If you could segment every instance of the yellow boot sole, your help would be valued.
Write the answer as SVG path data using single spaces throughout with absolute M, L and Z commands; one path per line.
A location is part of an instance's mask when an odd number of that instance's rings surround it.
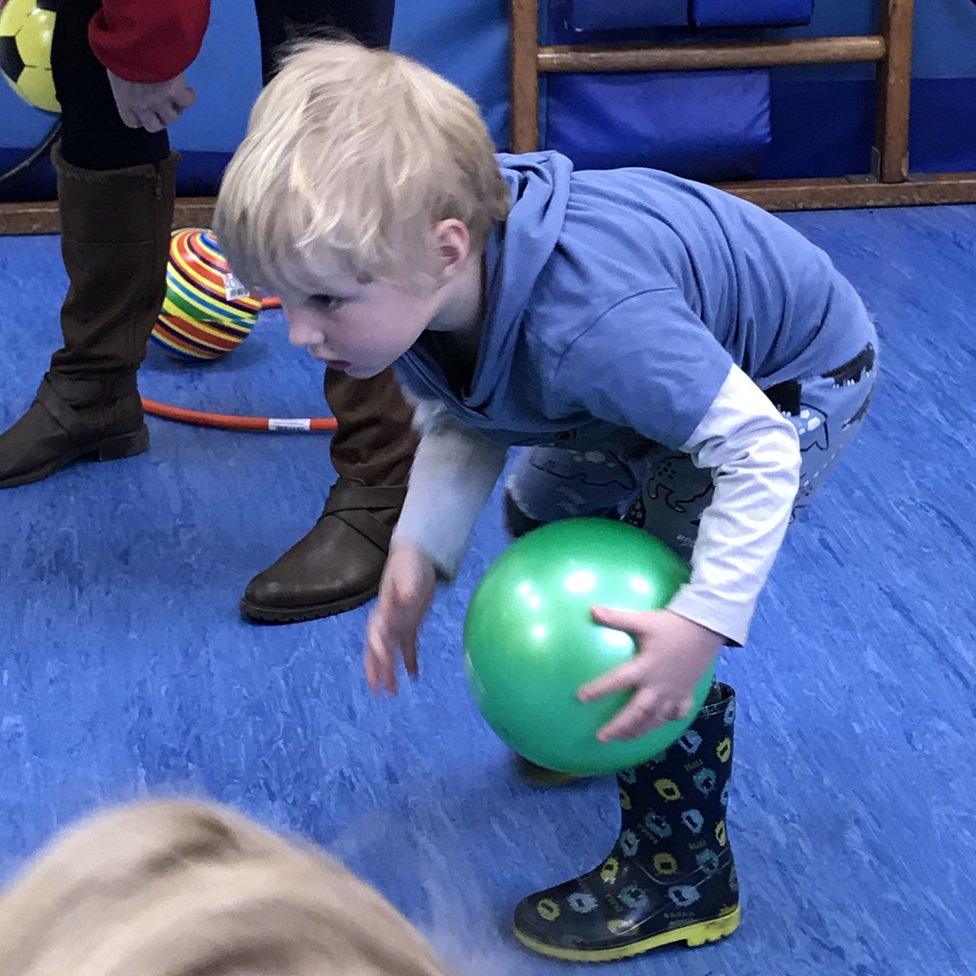
M 567 949 L 548 945 L 531 938 L 515 928 L 515 935 L 524 946 L 532 951 L 545 956 L 571 962 L 595 963 L 615 961 L 630 958 L 665 945 L 684 942 L 690 947 L 697 947 L 710 942 L 714 942 L 731 934 L 739 925 L 741 918 L 740 906 L 713 919 L 699 922 L 618 947 L 594 951 Z

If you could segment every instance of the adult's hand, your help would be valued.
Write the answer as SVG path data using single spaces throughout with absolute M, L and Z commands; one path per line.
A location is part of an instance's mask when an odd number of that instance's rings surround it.
M 152 133 L 159 132 L 177 120 L 196 100 L 196 91 L 186 83 L 183 73 L 167 81 L 155 83 L 131 82 L 106 69 L 119 114 L 125 124 L 133 128 L 142 128 Z

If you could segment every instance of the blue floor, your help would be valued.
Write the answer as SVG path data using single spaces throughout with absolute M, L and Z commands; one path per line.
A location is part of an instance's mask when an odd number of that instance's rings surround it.
M 607 780 L 546 792 L 521 782 L 469 701 L 462 671 L 460 629 L 466 600 L 483 568 L 503 547 L 497 499 L 480 524 L 459 585 L 439 595 L 423 640 L 424 680 L 395 703 L 371 700 L 362 681 L 359 653 L 366 609 L 329 621 L 272 628 L 248 625 L 235 611 L 242 586 L 312 524 L 331 476 L 324 437 L 218 433 L 153 420 L 151 454 L 116 464 L 75 466 L 49 481 L 0 494 L 0 875 L 6 876 L 57 828 L 95 807 L 138 796 L 180 793 L 218 798 L 272 825 L 312 836 L 377 885 L 467 973 L 537 976 L 576 969 L 525 955 L 508 935 L 509 910 L 521 895 L 597 864 L 612 840 L 615 795 Z M 743 885 L 744 923 L 734 937 L 712 947 L 668 951 L 613 967 L 616 973 L 907 976 L 976 971 L 976 683 L 974 661 L 976 569 L 976 414 L 976 209 L 946 208 L 790 216 L 789 221 L 827 249 L 862 292 L 882 325 L 884 382 L 861 438 L 783 550 L 747 649 L 727 653 L 722 670 L 741 698 L 730 828 Z M 142 381 L 145 395 L 203 408 L 298 417 L 322 410 L 314 365 L 286 345 L 281 319 L 269 313 L 247 344 L 218 366 L 187 371 L 152 355 Z M 56 314 L 65 283 L 54 238 L 0 239 L 0 424 L 11 423 L 28 402 L 57 338 Z

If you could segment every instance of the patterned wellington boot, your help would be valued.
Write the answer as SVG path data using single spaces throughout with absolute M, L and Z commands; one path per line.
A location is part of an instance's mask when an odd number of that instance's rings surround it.
M 514 932 L 524 945 L 535 952 L 568 961 L 597 962 L 628 958 L 666 944 L 683 942 L 695 947 L 730 934 L 739 924 L 738 883 L 725 823 L 731 770 L 735 698 L 731 687 L 716 683 L 695 722 L 672 747 L 646 765 L 618 774 L 622 829 L 613 850 L 601 866 L 576 879 L 529 896 L 516 907 Z

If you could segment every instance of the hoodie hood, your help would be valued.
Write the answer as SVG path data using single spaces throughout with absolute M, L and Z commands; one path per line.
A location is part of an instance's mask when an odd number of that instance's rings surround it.
M 496 228 L 486 243 L 485 315 L 479 353 L 470 389 L 462 396 L 451 386 L 426 333 L 397 363 L 397 373 L 408 390 L 424 399 L 438 399 L 469 426 L 490 428 L 506 427 L 514 432 L 532 428 L 541 418 L 520 418 L 510 409 L 521 400 L 518 391 L 525 378 L 518 375 L 521 358 L 515 355 L 522 339 L 522 321 L 539 278 L 552 255 L 564 225 L 573 169 L 571 161 L 555 151 L 520 155 L 499 154 L 498 161 L 511 196 L 511 210 L 505 223 Z

